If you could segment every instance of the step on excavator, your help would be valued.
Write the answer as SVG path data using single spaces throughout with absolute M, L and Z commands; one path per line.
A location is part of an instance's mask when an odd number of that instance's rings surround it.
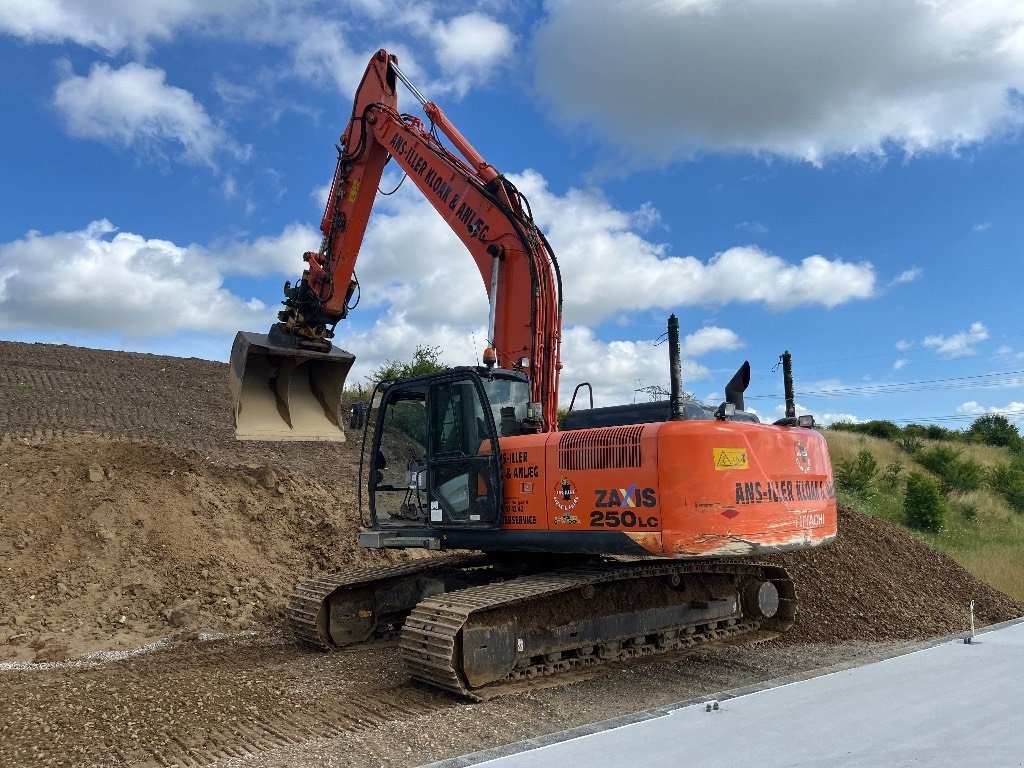
M 797 611 L 796 588 L 784 567 L 754 563 L 749 557 L 823 546 L 838 533 L 835 491 L 827 448 L 810 415 L 796 416 L 790 355 L 782 355 L 787 416 L 768 425 L 742 407 L 751 369 L 746 362 L 727 387 L 723 405 L 711 409 L 681 397 L 678 320 L 668 320 L 671 395 L 668 401 L 598 408 L 574 408 L 579 386 L 561 430 L 558 425 L 562 282 L 557 261 L 524 196 L 471 146 L 437 105 L 424 99 L 400 69 L 397 57 L 381 49 L 370 59 L 341 140 L 317 252 L 307 252 L 300 281 L 284 285 L 283 310 L 268 334 L 239 333 L 230 356 L 236 437 L 253 440 L 344 440 L 348 422 L 342 410 L 342 388 L 355 357 L 333 345 L 334 327 L 358 301 L 355 265 L 386 162 L 395 162 L 457 235 L 478 267 L 490 304 L 483 363 L 378 384 L 362 432 L 358 544 L 364 548 L 425 550 L 432 554 L 403 564 L 323 574 L 298 583 L 285 609 L 292 632 L 305 645 L 327 649 L 398 635 L 401 655 L 413 678 L 476 700 L 621 660 L 720 642 L 758 641 L 789 629 Z M 418 100 L 429 123 L 398 110 L 396 88 L 400 80 Z

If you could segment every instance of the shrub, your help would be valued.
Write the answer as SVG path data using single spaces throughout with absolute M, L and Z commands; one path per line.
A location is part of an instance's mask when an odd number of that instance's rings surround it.
M 917 530 L 937 532 L 942 529 L 946 511 L 945 502 L 936 483 L 932 479 L 920 472 L 912 472 L 908 475 L 904 501 L 904 506 L 908 525 Z
M 832 423 L 828 428 L 835 431 L 852 432 L 858 432 L 857 427 L 858 425 L 851 422 L 840 421 Z
M 952 430 L 936 425 L 927 425 L 925 429 L 925 434 L 929 439 L 938 440 L 961 440 L 964 434 L 956 430 Z
M 985 479 L 984 467 L 974 459 L 960 459 L 961 451 L 941 444 L 918 452 L 915 457 L 918 463 L 938 476 L 945 492 L 956 491 L 966 492 L 976 490 L 981 486 Z
M 998 494 L 1018 513 L 1024 513 L 1024 467 L 1017 465 L 1000 465 L 991 469 L 986 479 L 992 490 Z
M 834 467 L 834 474 L 836 483 L 839 489 L 862 497 L 867 495 L 875 478 L 878 469 L 876 460 L 870 451 L 862 449 L 854 460 L 839 460 Z
M 989 414 L 980 417 L 973 422 L 967 433 L 970 439 L 989 445 L 999 447 L 1005 447 L 1018 452 L 1024 447 L 1024 442 L 1016 426 L 1005 417 L 999 414 Z
M 890 490 L 896 490 L 903 468 L 902 462 L 896 461 L 887 464 L 882 477 L 882 482 L 884 486 Z
M 864 434 L 883 439 L 894 440 L 902 435 L 901 429 L 895 423 L 885 420 L 874 420 L 866 422 L 862 426 L 862 430 Z
M 919 452 L 923 447 L 923 442 L 921 438 L 915 435 L 910 434 L 906 434 L 894 441 L 896 445 L 906 453 L 913 455 Z
M 953 509 L 961 514 L 965 520 L 972 521 L 976 519 L 978 515 L 978 506 L 973 503 L 961 501 L 957 501 L 955 502 L 950 502 Z

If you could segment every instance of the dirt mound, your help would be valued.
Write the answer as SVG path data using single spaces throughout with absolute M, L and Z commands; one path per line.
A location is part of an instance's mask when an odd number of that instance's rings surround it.
M 1024 615 L 1024 606 L 970 574 L 950 557 L 924 544 L 903 528 L 841 506 L 839 536 L 827 547 L 774 558 L 789 570 L 797 586 L 800 608 L 796 624 L 786 636 L 786 642 L 809 642 L 880 641 L 925 638 L 957 632 L 969 627 L 969 602 L 974 599 L 977 623 L 989 624 Z
M 54 660 L 91 651 L 133 647 L 164 636 L 281 627 L 284 598 L 299 577 L 332 568 L 378 563 L 396 556 L 354 547 L 358 522 L 351 478 L 330 487 L 304 476 L 283 473 L 268 466 L 221 466 L 208 462 L 199 454 L 177 453 L 161 447 L 85 436 L 14 441 L 5 445 L 0 463 L 0 530 L 11 533 L 0 538 L 4 588 L 0 592 L 0 660 L 25 659 Z
M 357 445 L 237 443 L 233 440 L 226 365 L 201 360 L 0 342 L 0 553 L 0 659 L 59 659 L 88 651 L 133 646 L 167 635 L 280 627 L 283 602 L 296 579 L 317 571 L 373 564 L 410 555 L 355 549 Z M 840 538 L 829 548 L 776 558 L 792 571 L 802 602 L 797 624 L 788 636 L 791 643 L 922 638 L 965 628 L 968 601 L 976 599 L 980 624 L 1022 615 L 1024 607 L 972 577 L 949 558 L 929 548 L 900 528 L 842 509 Z
M 121 440 L 139 440 L 176 449 L 194 450 L 213 463 L 260 463 L 329 477 L 358 461 L 355 444 L 238 442 L 234 438 L 228 364 L 198 359 L 86 349 L 62 345 L 30 344 L 0 341 L 0 443 L 19 437 L 47 437 L 86 433 Z

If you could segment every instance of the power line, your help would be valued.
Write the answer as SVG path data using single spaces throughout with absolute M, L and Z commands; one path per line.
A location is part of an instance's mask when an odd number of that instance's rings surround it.
M 1018 370 L 968 376 L 906 382 L 893 382 L 863 385 L 797 391 L 798 397 L 820 397 L 865 396 L 931 391 L 981 388 L 992 388 L 1024 386 L 1024 370 Z M 770 397 L 765 395 L 752 395 L 752 399 Z

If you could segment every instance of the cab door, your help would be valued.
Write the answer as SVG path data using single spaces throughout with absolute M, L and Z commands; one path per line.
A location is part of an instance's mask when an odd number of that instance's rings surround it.
M 480 378 L 471 370 L 442 374 L 429 383 L 427 397 L 427 486 L 429 497 L 429 526 L 439 528 L 461 528 L 492 529 L 499 527 L 502 502 L 502 486 L 500 470 L 500 455 L 495 425 Z

